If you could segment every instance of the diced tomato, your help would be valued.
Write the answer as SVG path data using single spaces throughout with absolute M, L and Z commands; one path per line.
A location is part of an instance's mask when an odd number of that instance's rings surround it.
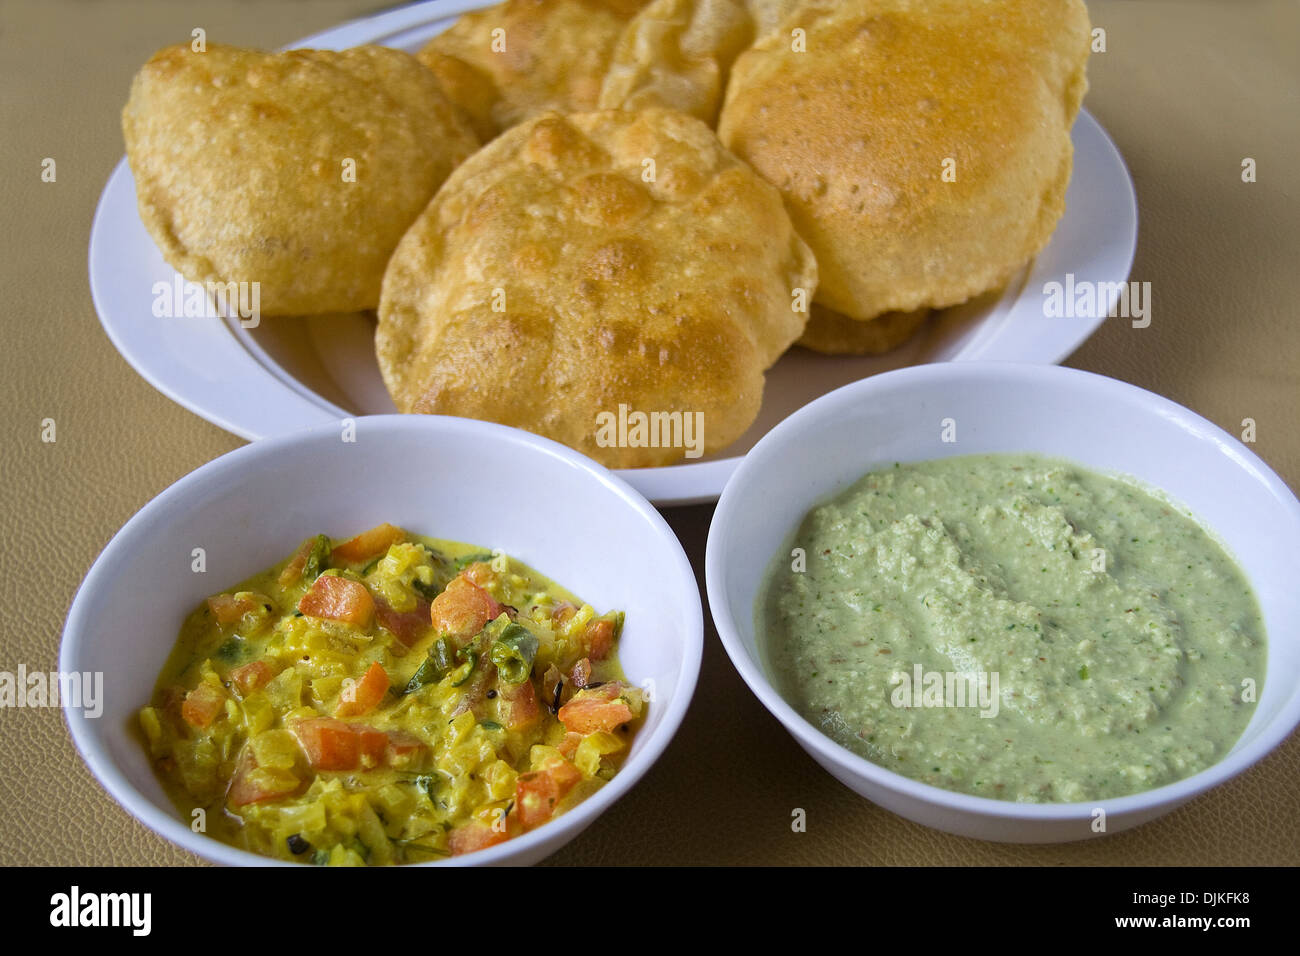
M 466 566 L 461 573 L 472 583 L 485 588 L 496 580 L 496 574 L 489 563 L 483 562 L 476 562 Z
M 581 642 L 587 653 L 588 657 L 594 660 L 603 660 L 609 655 L 613 648 L 614 640 L 614 622 L 609 619 L 594 619 L 589 622 L 584 631 Z
M 567 760 L 555 760 L 542 769 L 520 775 L 516 781 L 516 809 L 521 823 L 526 831 L 550 820 L 558 802 L 582 780 L 582 772 Z
M 473 582 L 462 571 L 431 603 L 430 621 L 438 634 L 460 639 L 467 639 L 478 633 L 487 623 L 501 614 L 504 608 L 492 598 L 489 593 Z
M 336 620 L 351 624 L 363 630 L 368 629 L 374 618 L 375 604 L 367 588 L 361 583 L 333 574 L 322 574 L 299 602 L 298 608 L 303 614 L 315 617 Z
M 414 610 L 407 612 L 396 612 L 383 598 L 375 597 L 376 617 L 379 624 L 389 631 L 408 647 L 416 643 L 430 626 L 430 604 L 420 597 Z
M 211 725 L 219 714 L 223 712 L 227 694 L 205 681 L 187 694 L 181 708 L 181 714 L 186 723 L 193 727 L 202 729 Z
M 294 721 L 291 728 L 303 749 L 309 763 L 314 769 L 342 771 L 356 769 L 360 759 L 360 738 L 353 726 L 332 718 L 308 718 Z
M 337 717 L 350 717 L 365 714 L 377 706 L 387 693 L 390 686 L 390 680 L 384 668 L 377 662 L 373 662 L 360 679 L 344 685 L 336 711 Z
M 621 693 L 621 685 L 615 681 L 597 688 L 580 691 L 559 710 L 558 717 L 568 731 L 585 734 L 601 731 L 611 731 L 632 718 L 632 712 L 628 705 L 617 696 Z
M 584 657 L 575 664 L 571 672 L 571 678 L 575 686 L 580 689 L 585 688 L 590 681 L 592 670 L 592 666 L 590 660 Z
M 261 659 L 241 666 L 231 671 L 229 677 L 241 694 L 246 695 L 266 685 L 274 676 L 275 672 L 271 665 Z
M 526 680 L 516 685 L 505 681 L 498 681 L 498 713 L 504 726 L 510 729 L 518 729 L 530 725 L 540 717 L 540 711 L 536 694 L 531 680 Z
M 260 777 L 253 774 L 258 766 L 250 747 L 245 746 L 239 757 L 228 793 L 228 802 L 236 807 L 290 797 L 300 792 L 306 784 L 289 773 Z
M 386 553 L 392 545 L 406 538 L 406 531 L 388 523 L 384 523 L 360 534 L 334 548 L 331 553 L 331 562 L 335 565 L 349 565 L 362 563 L 376 556 Z
M 557 750 L 568 759 L 572 760 L 576 752 L 577 748 L 584 738 L 584 735 L 572 732 L 567 732 L 559 743 Z
M 453 855 L 462 855 L 498 845 L 509 839 L 509 833 L 478 821 L 472 821 L 451 831 L 448 835 L 448 845 Z
M 387 733 L 387 741 L 386 761 L 390 766 L 401 767 L 410 767 L 422 763 L 429 749 L 426 743 L 416 736 L 405 731 L 398 730 Z
M 291 727 L 313 769 L 331 771 L 346 771 L 377 766 L 384 762 L 388 754 L 390 741 L 388 734 L 374 728 L 358 724 L 351 724 L 332 718 L 307 718 L 293 721 Z
M 539 770 L 550 774 L 556 782 L 558 788 L 562 791 L 561 796 L 567 793 L 582 780 L 582 772 L 568 760 L 552 757 L 540 766 Z
M 208 606 L 219 624 L 226 625 L 238 623 L 245 614 L 254 610 L 259 606 L 256 598 L 249 594 L 244 594 L 238 597 L 232 594 L 218 594 L 207 599 Z
M 353 725 L 359 741 L 359 762 L 361 767 L 366 769 L 383 764 L 387 756 L 390 742 L 388 734 L 371 727 L 359 725 Z
M 309 538 L 299 548 L 282 571 L 277 580 L 280 587 L 288 587 L 294 585 L 300 580 L 307 561 L 315 544 L 315 538 Z

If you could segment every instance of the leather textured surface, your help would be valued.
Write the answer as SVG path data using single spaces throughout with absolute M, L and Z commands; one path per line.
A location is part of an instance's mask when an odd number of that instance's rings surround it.
M 87 232 L 102 185 L 123 151 L 118 118 L 133 73 L 154 50 L 203 26 L 214 41 L 273 47 L 374 9 L 366 0 L 84 3 L 71 0 L 8 0 L 0 11 L 0 249 L 5 335 L 0 351 L 0 610 L 0 670 L 55 668 L 63 619 L 82 577 L 111 536 L 138 508 L 182 475 L 242 443 L 158 394 L 119 357 L 96 320 L 86 279 Z M 1300 30 L 1300 8 L 1289 0 L 1092 1 L 1092 21 L 1107 31 L 1108 52 L 1093 56 L 1087 106 L 1114 137 L 1131 168 L 1140 201 L 1141 233 L 1133 278 L 1153 283 L 1152 323 L 1144 330 L 1112 318 L 1067 363 L 1136 383 L 1184 403 L 1235 434 L 1248 416 L 1258 423 L 1257 451 L 1295 488 L 1300 482 L 1300 433 L 1295 429 L 1300 393 L 1300 331 L 1292 295 L 1300 226 L 1291 167 L 1300 150 L 1295 116 L 1300 84 L 1295 37 Z M 677 739 L 633 792 L 548 862 L 559 864 L 1295 864 L 1300 861 L 1300 739 L 1294 736 L 1248 773 L 1151 825 L 1082 844 L 1019 848 L 956 838 L 909 823 L 859 798 L 816 766 L 744 687 L 710 627 L 698 692 Z M 75 751 L 58 710 L 0 709 L 0 864 L 193 864 L 195 859 L 139 825 L 96 784 Z M 700 574 L 711 507 L 694 507 L 667 513 Z M 1241 161 L 1247 155 L 1258 162 L 1258 183 L 1241 183 Z M 57 158 L 57 183 L 41 182 L 41 159 Z M 40 441 L 41 420 L 57 422 L 57 442 Z M 790 830 L 795 807 L 807 812 L 807 833 Z

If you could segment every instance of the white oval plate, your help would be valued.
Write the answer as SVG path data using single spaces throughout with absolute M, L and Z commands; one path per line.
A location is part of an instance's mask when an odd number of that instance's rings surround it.
M 94 304 L 109 338 L 126 360 L 159 391 L 207 420 L 246 439 L 255 440 L 350 417 L 396 411 L 381 379 L 373 347 L 374 317 L 355 314 L 267 320 L 250 330 L 232 318 L 158 318 L 154 313 L 157 283 L 171 289 L 179 278 L 162 257 L 138 216 L 132 175 L 124 158 L 109 177 L 92 224 L 89 252 L 90 282 Z M 1108 285 L 1095 314 L 1053 319 L 1044 314 L 1044 287 L 1051 282 L 1123 283 L 1128 278 L 1138 237 L 1136 199 L 1123 159 L 1103 129 L 1085 110 L 1073 126 L 1074 171 L 1067 195 L 1067 210 L 1047 248 L 1003 290 L 937 315 L 908 344 L 882 357 L 828 357 L 793 348 L 768 373 L 762 409 L 752 427 L 728 448 L 692 463 L 617 472 L 658 506 L 715 501 L 743 455 L 776 424 L 808 402 L 840 386 L 893 368 L 941 361 L 996 360 L 1056 364 L 1076 350 L 1106 318 L 1118 292 Z M 301 40 L 296 46 L 335 49 L 373 42 L 414 52 L 463 11 L 487 5 L 479 0 L 447 0 L 417 4 L 343 25 Z

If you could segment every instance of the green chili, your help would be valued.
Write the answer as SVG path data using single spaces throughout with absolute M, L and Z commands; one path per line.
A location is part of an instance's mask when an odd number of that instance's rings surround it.
M 302 580 L 307 583 L 313 583 L 321 572 L 329 568 L 329 562 L 331 551 L 330 539 L 325 534 L 318 534 L 315 538 L 303 568 L 302 575 Z
M 500 678 L 508 683 L 519 684 L 528 679 L 531 673 L 539 644 L 537 638 L 524 627 L 516 623 L 509 623 L 491 647 L 491 660 L 497 667 Z
M 406 686 L 403 693 L 409 694 L 428 684 L 440 681 L 456 666 L 456 653 L 448 638 L 440 637 L 435 642 L 428 655 Z

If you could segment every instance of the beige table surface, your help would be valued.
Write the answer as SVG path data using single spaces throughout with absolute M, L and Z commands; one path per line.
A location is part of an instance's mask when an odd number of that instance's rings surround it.
M 86 279 L 86 237 L 96 200 L 123 147 L 117 118 L 132 75 L 154 50 L 205 26 L 210 40 L 272 47 L 379 8 L 373 0 L 72 2 L 68 0 L 6 0 L 0 7 L 0 265 L 4 330 L 0 353 L 0 532 L 0 671 L 54 669 L 64 617 L 86 570 L 113 534 L 139 508 L 179 477 L 242 443 L 156 393 L 118 356 L 96 320 Z M 1300 158 L 1299 4 L 1291 0 L 1092 0 L 1093 21 L 1108 31 L 1108 52 L 1093 57 L 1087 106 L 1114 138 L 1132 170 L 1140 203 L 1141 231 L 1133 278 L 1153 283 L 1152 323 L 1145 330 L 1111 319 L 1068 363 L 1135 383 L 1185 404 L 1235 434 L 1247 416 L 1258 423 L 1257 451 L 1295 488 L 1300 486 L 1300 323 L 1294 299 L 1300 232 L 1294 165 Z M 994 846 L 913 825 L 857 797 L 815 766 L 741 684 L 710 627 L 698 693 L 676 740 L 636 789 L 551 862 L 567 864 L 1294 864 L 1300 861 L 1300 739 L 1294 736 L 1253 770 L 1152 825 L 1082 844 L 1038 847 Z M 58 710 L 0 710 L 0 864 L 189 864 L 197 860 L 136 823 L 97 785 L 74 750 Z M 701 568 L 710 507 L 668 513 L 697 569 Z M 1258 160 L 1258 183 L 1241 182 L 1242 157 Z M 807 833 L 790 832 L 794 807 L 807 810 Z M 40 181 L 45 156 L 57 159 L 57 182 Z M 45 417 L 58 423 L 55 444 L 39 439 Z

